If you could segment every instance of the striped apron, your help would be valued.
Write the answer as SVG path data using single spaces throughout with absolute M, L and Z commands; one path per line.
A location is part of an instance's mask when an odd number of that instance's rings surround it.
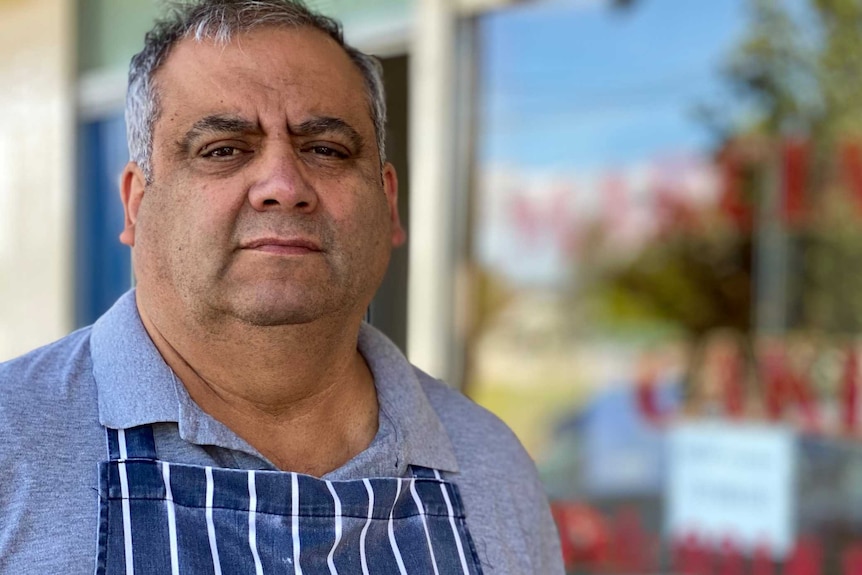
M 411 467 L 411 478 L 374 478 L 350 481 L 328 481 L 297 473 L 227 469 L 170 463 L 157 460 L 151 426 L 143 426 L 124 430 L 107 429 L 109 460 L 100 464 L 100 508 L 96 575 L 264 574 L 315 575 L 482 575 L 482 571 L 466 522 L 458 487 L 443 480 L 437 470 Z

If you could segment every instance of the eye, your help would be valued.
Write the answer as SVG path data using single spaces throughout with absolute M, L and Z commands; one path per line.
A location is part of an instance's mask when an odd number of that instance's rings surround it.
M 243 152 L 238 148 L 231 146 L 219 146 L 203 152 L 202 156 L 208 158 L 227 158 L 239 155 Z
M 304 148 L 303 151 L 308 152 L 313 154 L 330 158 L 341 159 L 346 159 L 350 155 L 339 146 L 324 144 L 314 144 Z

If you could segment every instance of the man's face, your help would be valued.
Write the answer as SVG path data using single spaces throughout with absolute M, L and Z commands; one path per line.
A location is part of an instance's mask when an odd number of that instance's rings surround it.
M 161 112 L 153 131 L 153 182 L 145 186 L 139 169 L 131 163 L 122 180 L 127 225 L 120 239 L 133 247 L 139 290 L 170 308 L 188 311 L 200 318 L 232 317 L 258 326 L 302 323 L 325 317 L 358 317 L 370 301 L 385 272 L 391 248 L 404 241 L 396 206 L 397 187 L 393 168 L 387 164 L 382 173 L 363 78 L 344 51 L 326 35 L 313 29 L 288 29 L 272 27 L 239 34 L 226 46 L 186 39 L 177 44 L 155 77 Z

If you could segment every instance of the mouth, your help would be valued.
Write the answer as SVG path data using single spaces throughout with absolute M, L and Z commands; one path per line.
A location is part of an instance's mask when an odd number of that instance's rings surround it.
M 241 249 L 273 254 L 280 255 L 302 255 L 323 252 L 322 248 L 317 242 L 303 238 L 271 238 L 262 238 L 253 240 L 242 244 Z

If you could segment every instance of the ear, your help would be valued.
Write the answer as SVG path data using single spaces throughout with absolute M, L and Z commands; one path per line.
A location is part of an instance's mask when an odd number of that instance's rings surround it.
M 124 228 L 119 237 L 121 243 L 133 247 L 135 243 L 135 227 L 139 209 L 146 187 L 146 180 L 140 167 L 134 162 L 128 162 L 122 173 L 120 183 L 120 193 L 125 215 Z
M 400 221 L 397 202 L 398 188 L 397 176 L 393 165 L 387 162 L 384 166 L 382 174 L 383 178 L 384 191 L 389 208 L 392 233 L 391 243 L 394 248 L 403 245 L 406 241 L 406 233 Z

